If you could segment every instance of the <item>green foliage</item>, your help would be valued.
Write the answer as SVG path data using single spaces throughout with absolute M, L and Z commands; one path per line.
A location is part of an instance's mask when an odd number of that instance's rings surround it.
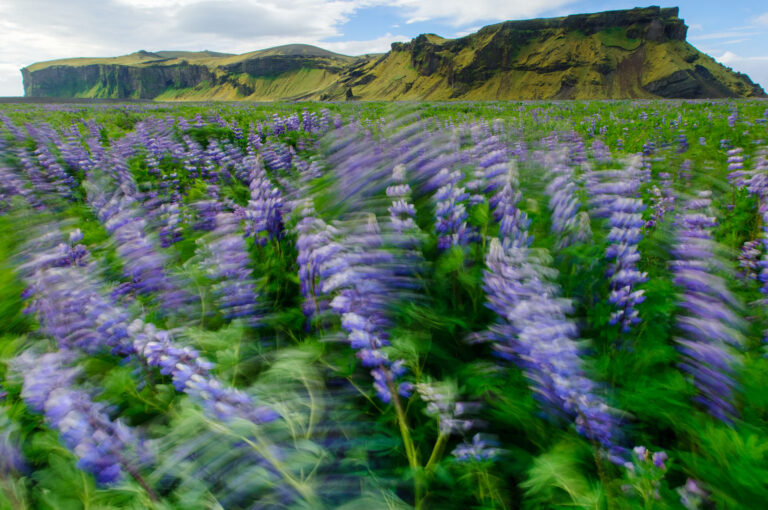
M 590 457 L 590 452 L 582 445 L 565 440 L 554 445 L 552 449 L 534 458 L 531 466 L 527 473 L 527 478 L 521 484 L 521 488 L 525 491 L 526 501 L 526 506 L 530 508 L 551 508 L 574 507 L 588 509 L 600 509 L 605 507 L 605 495 L 599 483 L 590 481 L 585 475 L 585 463 L 590 462 L 594 463 L 594 459 Z
M 260 305 L 256 321 L 228 320 L 217 308 L 217 298 L 203 263 L 205 231 L 195 230 L 194 202 L 209 199 L 210 181 L 190 176 L 183 160 L 168 153 L 159 160 L 159 175 L 150 173 L 144 148 L 126 161 L 140 192 L 161 192 L 174 173 L 178 179 L 183 239 L 162 251 L 168 272 L 193 299 L 189 309 L 165 310 L 156 295 L 115 297 L 116 304 L 130 316 L 172 331 L 176 344 L 194 349 L 213 364 L 211 377 L 280 413 L 281 420 L 257 425 L 244 420 L 216 420 L 194 399 L 176 389 L 169 375 L 138 360 L 105 352 L 82 356 L 74 363 L 83 372 L 75 384 L 144 437 L 154 457 L 136 468 L 161 501 L 155 501 L 133 476 L 111 487 L 99 486 L 44 418 L 26 407 L 14 358 L 30 348 L 40 353 L 57 349 L 54 338 L 23 310 L 33 301 L 22 298 L 28 239 L 56 230 L 63 235 L 79 227 L 104 295 L 129 279 L 109 233 L 87 202 L 99 180 L 71 169 L 78 181 L 73 200 L 32 190 L 45 206 L 37 210 L 20 197 L 0 198 L 0 453 L 6 438 L 20 447 L 29 469 L 0 475 L 0 508 L 152 508 L 161 509 L 273 507 L 302 508 L 410 508 L 418 499 L 422 508 L 457 509 L 564 508 L 616 509 L 681 508 L 679 490 L 690 477 L 708 492 L 706 505 L 721 508 L 761 508 L 767 500 L 768 363 L 763 337 L 768 318 L 759 280 L 735 279 L 738 252 L 744 242 L 759 238 L 764 227 L 756 197 L 728 183 L 726 145 L 743 147 L 748 167 L 759 155 L 765 105 L 759 102 L 639 103 L 621 101 L 609 103 L 425 103 L 407 107 L 426 120 L 424 131 L 498 119 L 503 128 L 495 131 L 509 147 L 526 146 L 526 157 L 515 158 L 523 199 L 519 205 L 531 221 L 532 256 L 553 270 L 548 276 L 573 307 L 568 316 L 579 329 L 583 374 L 593 380 L 620 424 L 622 448 L 643 444 L 670 455 L 663 470 L 625 454 L 633 471 L 581 437 L 571 417 L 546 414 L 525 359 L 506 361 L 481 337 L 499 318 L 488 308 L 484 280 L 489 240 L 499 234 L 488 197 L 468 208 L 467 225 L 479 234 L 479 241 L 439 251 L 434 230 L 435 200 L 420 188 L 422 176 L 411 175 L 417 223 L 424 235 L 415 255 L 424 259 L 412 288 L 388 302 L 387 345 L 381 351 L 404 361 L 406 382 L 434 385 L 456 402 L 466 403 L 473 429 L 443 433 L 433 409 L 418 396 L 401 396 L 401 407 L 377 399 L 369 367 L 362 366 L 333 313 L 308 320 L 302 310 L 295 225 L 302 213 L 293 210 L 282 238 L 244 239 Z M 533 154 L 554 131 L 562 140 L 577 135 L 586 143 L 587 164 L 572 166 L 581 188 L 588 168 L 613 170 L 652 141 L 657 151 L 649 158 L 653 183 L 642 183 L 639 194 L 647 205 L 660 171 L 672 174 L 678 210 L 654 228 L 644 228 L 639 269 L 649 274 L 639 312 L 642 321 L 627 334 L 611 323 L 606 253 L 610 226 L 603 219 L 592 218 L 593 241 L 562 247 L 552 232 L 546 170 Z M 681 294 L 672 277 L 675 219 L 687 198 L 704 189 L 712 191 L 719 272 L 736 298 L 735 312 L 745 319 L 743 352 L 734 373 L 738 414 L 729 425 L 715 421 L 696 400 L 696 381 L 684 367 L 677 342 Z M 154 104 L 145 108 L 87 108 L 57 111 L 31 107 L 2 107 L 17 125 L 44 120 L 56 129 L 97 121 L 105 149 L 147 117 L 216 115 L 245 129 L 252 121 L 265 123 L 265 140 L 295 147 L 299 157 L 320 162 L 320 178 L 300 182 L 296 167 L 266 174 L 288 199 L 305 198 L 328 225 L 363 211 L 354 211 L 327 160 L 336 147 L 335 134 L 269 133 L 270 116 L 326 109 L 369 127 L 374 140 L 383 140 L 392 108 L 382 103 L 336 104 Z M 245 150 L 230 128 L 208 125 L 173 131 L 173 141 L 183 144 L 185 134 L 205 148 L 214 140 Z M 500 453 L 493 459 L 458 461 L 451 453 L 478 432 L 495 441 Z M 249 204 L 250 189 L 226 169 L 217 185 L 228 210 Z M 634 44 L 623 31 L 610 30 L 596 34 L 607 46 L 627 48 Z M 597 138 L 609 145 L 614 157 L 608 162 L 595 161 L 588 148 Z M 462 151 L 475 147 L 470 128 L 456 127 L 456 144 Z M 24 176 L 14 151 L 0 153 L 0 163 Z M 148 240 L 157 243 L 156 218 L 146 214 Z M 16 142 L 0 127 L 3 142 L 35 150 L 32 140 Z M 370 203 L 372 212 L 386 201 L 382 184 Z M 467 184 L 478 168 L 471 160 L 461 167 Z M 677 177 L 684 160 L 691 160 L 691 178 Z M 686 133 L 690 148 L 676 152 L 679 134 Z M 579 188 L 580 211 L 589 212 L 587 193 Z M 733 110 L 742 118 L 732 129 L 726 120 Z

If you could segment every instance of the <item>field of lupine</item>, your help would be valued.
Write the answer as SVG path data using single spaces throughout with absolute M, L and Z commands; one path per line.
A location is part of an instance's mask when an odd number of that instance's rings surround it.
M 768 103 L 754 102 L 632 102 L 355 104 L 19 105 L 0 108 L 0 508 L 309 509 L 764 508 L 768 499 L 768 138 Z

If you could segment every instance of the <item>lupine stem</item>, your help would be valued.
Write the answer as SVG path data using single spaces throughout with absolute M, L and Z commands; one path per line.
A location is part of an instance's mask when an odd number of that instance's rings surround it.
M 422 508 L 425 486 L 425 482 L 418 458 L 418 453 L 411 437 L 407 421 L 406 415 L 404 411 L 396 388 L 388 372 L 385 371 L 387 382 L 392 396 L 392 400 L 396 413 L 399 427 L 409 465 L 413 471 L 414 479 L 415 501 L 415 507 L 418 509 Z
M 269 446 L 263 438 L 259 434 L 255 434 L 256 442 L 244 436 L 234 433 L 222 425 L 204 417 L 204 420 L 210 428 L 241 440 L 247 444 L 252 448 L 270 464 L 286 481 L 306 501 L 310 503 L 317 502 L 317 498 L 313 491 L 295 479 L 271 453 L 269 450 Z
M 429 459 L 425 467 L 425 471 L 430 472 L 433 468 L 436 463 L 440 460 L 444 451 L 449 435 L 445 433 L 440 433 L 436 441 Z

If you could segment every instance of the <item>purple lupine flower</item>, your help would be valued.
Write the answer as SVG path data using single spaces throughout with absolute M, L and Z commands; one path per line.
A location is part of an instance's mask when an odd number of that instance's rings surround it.
M 576 194 L 577 188 L 571 168 L 563 163 L 557 163 L 553 161 L 546 178 L 550 179 L 545 192 L 550 196 L 549 205 L 552 214 L 551 221 L 551 231 L 558 238 L 557 247 L 561 249 L 578 242 L 590 242 L 592 235 L 591 229 L 589 223 L 582 221 L 579 212 L 580 205 Z
M 33 190 L 31 185 L 28 185 L 28 180 L 17 172 L 0 164 L 0 213 L 4 212 L 6 208 L 10 207 L 12 199 L 15 195 L 21 197 L 34 208 L 39 210 L 45 207 L 39 198 L 35 196 L 35 190 Z
M 644 224 L 641 213 L 645 207 L 640 198 L 635 198 L 640 182 L 636 175 L 636 160 L 623 170 L 615 171 L 592 172 L 587 181 L 587 187 L 590 192 L 594 215 L 608 217 L 611 228 L 608 237 L 610 244 L 606 250 L 606 258 L 613 261 L 608 270 L 608 275 L 611 279 L 609 301 L 618 308 L 611 314 L 610 324 L 619 324 L 624 332 L 628 332 L 631 326 L 640 322 L 638 312 L 635 307 L 644 300 L 644 291 L 635 289 L 638 285 L 647 281 L 647 274 L 639 271 L 636 266 L 640 259 L 637 245 L 643 236 L 642 231 Z M 601 178 L 608 178 L 601 182 Z
M 426 405 L 425 414 L 437 420 L 440 434 L 464 433 L 470 430 L 474 425 L 474 421 L 465 417 L 470 410 L 478 408 L 479 404 L 472 404 L 456 401 L 458 391 L 454 384 L 445 382 L 439 383 L 417 383 L 414 388 L 421 399 Z
M 675 197 L 674 192 L 671 187 L 671 175 L 665 172 L 661 172 L 657 175 L 660 179 L 661 188 L 654 184 L 650 191 L 651 197 L 650 196 L 652 215 L 645 223 L 645 229 L 655 228 L 664 221 L 665 216 L 674 210 Z
M 495 446 L 496 442 L 485 439 L 479 434 L 475 434 L 472 439 L 472 442 L 464 442 L 460 444 L 452 451 L 452 455 L 459 461 L 463 462 L 472 461 L 494 460 L 502 451 Z
M 709 493 L 701 488 L 699 482 L 689 477 L 684 485 L 676 490 L 680 496 L 680 503 L 688 510 L 700 510 L 705 501 L 709 498 Z
M 305 315 L 309 318 L 329 309 L 328 299 L 324 298 L 320 289 L 321 281 L 320 269 L 342 248 L 340 244 L 332 242 L 333 230 L 321 220 L 311 216 L 308 210 L 305 217 L 297 224 L 296 229 L 298 236 L 296 243 L 298 254 L 297 258 L 299 282 L 302 295 L 305 299 L 302 303 L 302 309 Z
M 73 360 L 70 353 L 60 352 L 33 356 L 27 352 L 16 360 L 16 365 L 23 371 L 24 379 L 22 397 L 33 410 L 44 414 L 49 425 L 59 432 L 64 443 L 78 458 L 77 466 L 94 474 L 98 483 L 107 485 L 119 482 L 124 476 L 125 470 L 138 464 L 137 458 L 144 457 L 140 441 L 134 432 L 118 420 L 112 422 L 103 403 L 93 401 L 87 393 L 72 388 L 79 373 L 79 369 L 66 367 Z
M 761 266 L 760 261 L 763 250 L 763 243 L 759 240 L 746 241 L 742 246 L 738 260 L 740 270 L 738 274 L 741 279 L 745 281 L 750 280 L 758 280 L 759 270 Z
M 516 177 L 511 174 L 508 177 L 508 181 L 504 186 L 495 196 L 491 198 L 490 202 L 493 207 L 493 216 L 495 220 L 499 225 L 499 236 L 508 244 L 512 244 L 526 246 L 530 245 L 533 239 L 528 233 L 528 229 L 530 222 L 525 212 L 519 209 L 518 204 L 522 196 L 517 187 Z
M 735 148 L 727 151 L 728 159 L 727 158 L 728 168 L 729 172 L 734 172 L 740 170 L 744 168 L 743 164 L 744 158 L 742 154 L 744 149 L 740 148 Z
M 178 198 L 174 195 L 171 202 L 163 204 L 160 207 L 157 216 L 160 227 L 158 231 L 161 247 L 166 248 L 182 240 L 183 238 L 183 233 L 181 211 L 178 201 Z
M 564 416 L 574 420 L 580 433 L 609 449 L 616 450 L 616 435 L 618 431 L 613 412 L 597 394 L 595 384 L 584 375 L 577 340 L 578 331 L 575 324 L 566 317 L 572 306 L 569 301 L 558 297 L 559 288 L 547 278 L 554 270 L 535 261 L 526 245 L 503 243 L 493 238 L 486 259 L 487 268 L 484 272 L 484 289 L 488 298 L 487 306 L 498 315 L 499 321 L 491 327 L 486 336 L 494 342 L 494 347 L 502 357 L 518 364 L 525 373 L 534 394 L 551 417 Z
M 108 192 L 110 184 L 103 180 L 85 183 L 88 193 L 87 200 L 114 241 L 116 253 L 122 258 L 124 274 L 129 281 L 132 290 L 141 294 L 158 293 L 167 311 L 177 311 L 185 309 L 191 301 L 191 296 L 182 290 L 176 279 L 169 277 L 164 268 L 167 260 L 166 256 L 155 247 L 155 238 L 147 235 L 148 228 L 147 221 L 141 218 L 136 199 L 120 188 L 109 196 Z
M 691 178 L 691 168 L 692 164 L 691 160 L 687 159 L 681 163 L 680 168 L 678 172 L 678 179 L 684 181 L 689 181 Z
M 596 161 L 600 163 L 604 163 L 610 161 L 612 157 L 608 145 L 603 141 L 597 138 L 592 144 L 591 149 L 593 156 Z
M 715 218 L 707 214 L 710 206 L 709 192 L 701 192 L 698 198 L 689 200 L 685 211 L 679 218 L 677 224 L 677 243 L 673 251 L 675 259 L 672 263 L 674 282 L 682 290 L 680 305 L 684 311 L 676 320 L 680 335 L 676 338 L 682 357 L 681 368 L 690 375 L 699 393 L 695 400 L 704 405 L 709 413 L 720 420 L 730 422 L 735 415 L 734 396 L 736 385 L 733 374 L 740 361 L 738 350 L 742 344 L 741 332 L 743 325 L 732 309 L 738 306 L 738 301 L 728 290 L 724 279 L 712 271 L 722 269 L 717 263 L 711 230 L 716 224 Z
M 444 168 L 439 174 L 445 174 L 447 183 L 437 190 L 433 198 L 436 205 L 435 216 L 436 220 L 435 230 L 438 235 L 438 248 L 444 250 L 454 245 L 460 246 L 468 244 L 472 238 L 472 234 L 466 222 L 468 214 L 463 203 L 469 196 L 464 187 L 458 186 L 461 176 L 458 171 L 450 173 Z
M 218 420 L 229 421 L 235 418 L 244 419 L 256 424 L 260 424 L 276 420 L 280 416 L 269 407 L 257 405 L 252 398 L 237 389 L 226 386 L 210 374 L 213 364 L 200 357 L 199 352 L 192 348 L 177 345 L 168 331 L 160 330 L 150 323 L 145 323 L 137 319 L 129 327 L 135 350 L 150 366 L 159 368 L 162 374 L 171 376 L 175 389 L 187 394 L 207 412 Z
M 215 218 L 215 229 L 200 241 L 203 259 L 201 265 L 209 279 L 213 282 L 212 289 L 219 309 L 226 319 L 243 318 L 250 326 L 258 323 L 256 286 L 249 265 L 250 258 L 243 237 L 238 232 L 238 220 L 233 213 L 218 213 Z
M 281 239 L 283 232 L 283 223 L 282 218 L 283 202 L 280 190 L 271 183 L 258 160 L 251 160 L 251 171 L 249 177 L 250 198 L 247 206 L 244 210 L 245 228 L 245 236 L 254 238 L 256 243 L 263 245 L 269 240 Z
M 87 252 L 83 246 L 74 244 L 79 240 L 79 231 L 75 231 L 68 246 L 63 243 L 47 245 L 46 236 L 36 239 L 29 251 L 34 254 L 30 261 L 21 266 L 22 275 L 28 286 L 25 296 L 32 299 L 27 311 L 36 313 L 44 331 L 55 339 L 61 349 L 78 349 L 88 353 L 94 353 L 106 350 L 119 354 L 128 354 L 132 349 L 126 343 L 127 315 L 119 310 L 103 295 L 93 277 L 93 268 L 86 265 Z
M 80 141 L 80 133 L 76 125 L 72 124 L 66 132 L 64 137 L 60 139 L 57 137 L 54 141 L 60 152 L 63 161 L 71 168 L 76 170 L 80 170 L 87 174 L 92 167 L 92 161 L 90 156 L 85 148 Z
M 14 151 L 20 162 L 22 171 L 25 176 L 33 186 L 36 193 L 38 193 L 43 200 L 49 200 L 49 197 L 58 195 L 69 200 L 72 196 L 72 189 L 64 182 L 57 180 L 55 174 L 51 175 L 42 170 L 34 155 L 27 148 L 15 148 Z
M 409 276 L 397 274 L 394 253 L 387 251 L 375 219 L 372 215 L 365 225 L 354 224 L 339 244 L 330 247 L 335 253 L 320 269 L 320 275 L 323 280 L 321 291 L 325 294 L 336 293 L 330 304 L 331 309 L 341 317 L 341 325 L 347 334 L 347 340 L 364 367 L 371 369 L 376 393 L 383 402 L 388 403 L 396 396 L 409 396 L 412 389 L 411 383 L 396 381 L 406 372 L 401 360 L 391 361 L 382 347 L 389 345 L 387 330 L 391 323 L 389 312 L 390 303 L 403 296 L 401 289 L 408 288 L 403 283 Z
M 412 250 L 420 243 L 421 232 L 415 221 L 416 210 L 410 199 L 411 191 L 410 187 L 405 181 L 405 174 L 406 170 L 404 165 L 396 165 L 393 170 L 393 174 L 392 178 L 393 184 L 386 189 L 386 195 L 393 200 L 391 205 L 388 209 L 390 214 L 389 225 L 394 234 L 393 244 L 408 250 Z
M 261 147 L 260 152 L 266 167 L 275 172 L 282 172 L 290 170 L 295 154 L 295 152 L 291 146 L 279 142 L 269 141 Z
M 215 185 L 209 185 L 207 191 L 210 198 L 206 200 L 200 200 L 190 205 L 196 212 L 197 220 L 192 227 L 196 230 L 211 232 L 216 226 L 215 218 L 222 210 L 222 205 L 219 199 L 219 187 Z

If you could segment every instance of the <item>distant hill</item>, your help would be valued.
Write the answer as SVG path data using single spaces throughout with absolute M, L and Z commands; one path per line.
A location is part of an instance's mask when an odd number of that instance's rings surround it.
M 678 16 L 678 9 L 653 7 L 500 23 L 484 27 L 477 32 L 455 40 L 426 33 L 406 43 L 394 43 L 388 53 L 351 57 L 305 44 L 293 44 L 237 55 L 207 51 L 140 51 L 125 56 L 106 58 L 75 58 L 36 63 L 22 69 L 26 97 L 71 97 L 179 100 L 480 100 L 765 97 L 765 91 L 743 74 L 732 71 L 686 42 L 687 25 Z

